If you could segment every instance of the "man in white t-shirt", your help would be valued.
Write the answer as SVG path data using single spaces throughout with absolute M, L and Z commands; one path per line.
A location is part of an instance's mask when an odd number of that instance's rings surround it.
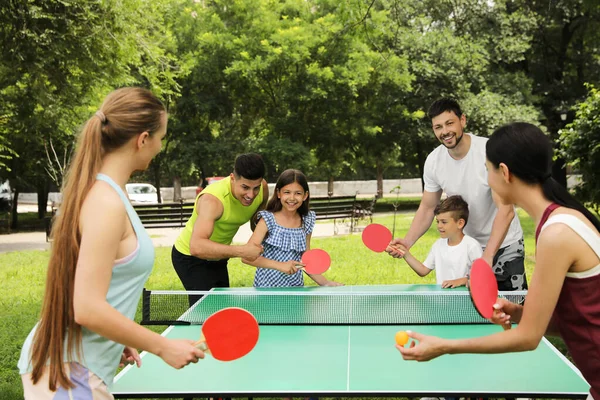
M 487 139 L 464 132 L 466 118 L 456 100 L 446 98 L 438 100 L 431 105 L 428 115 L 431 119 L 434 133 L 441 144 L 428 155 L 424 168 L 424 192 L 419 208 L 405 237 L 393 240 L 391 244 L 400 244 L 409 249 L 430 227 L 434 217 L 434 210 L 444 191 L 448 196 L 459 195 L 469 204 L 470 220 L 465 229 L 465 234 L 477 240 L 483 249 L 483 257 L 493 268 L 501 291 L 521 290 L 528 289 L 524 266 L 524 249 L 523 232 L 517 215 L 513 206 L 494 201 L 494 195 L 487 182 L 487 171 L 485 165 Z M 402 258 L 402 254 L 391 247 L 387 250 L 393 257 Z
M 468 273 L 474 260 L 482 256 L 482 249 L 479 243 L 473 238 L 464 234 L 463 230 L 469 221 L 469 210 L 468 205 L 461 196 L 455 195 L 444 200 L 435 208 L 434 212 L 440 237 L 433 245 L 425 261 L 421 263 L 402 244 L 395 245 L 397 250 L 402 254 L 407 263 L 419 276 L 424 277 L 435 269 L 437 283 L 444 288 L 452 288 L 462 286 L 466 286 Z

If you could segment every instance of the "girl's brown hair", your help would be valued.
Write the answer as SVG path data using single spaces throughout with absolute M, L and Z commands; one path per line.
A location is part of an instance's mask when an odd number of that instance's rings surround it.
M 99 111 L 87 121 L 79 137 L 75 154 L 67 172 L 62 190 L 62 204 L 53 225 L 52 235 L 53 241 L 40 320 L 32 344 L 32 380 L 35 385 L 42 376 L 49 361 L 49 389 L 55 391 L 58 386 L 69 388 L 74 387 L 65 370 L 63 362 L 64 343 L 66 338 L 67 353 L 69 360 L 73 359 L 74 352 L 81 357 L 81 326 L 75 322 L 73 301 L 75 273 L 81 240 L 79 229 L 81 207 L 99 172 L 104 155 L 122 146 L 134 137 L 144 132 L 152 135 L 162 127 L 165 109 L 162 103 L 149 91 L 141 88 L 123 88 L 114 91 L 107 96 Z

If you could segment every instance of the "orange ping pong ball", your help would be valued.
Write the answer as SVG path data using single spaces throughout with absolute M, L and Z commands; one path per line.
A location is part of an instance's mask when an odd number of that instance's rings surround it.
M 404 331 L 398 331 L 395 335 L 395 340 L 398 345 L 403 346 L 408 342 L 409 338 L 408 334 Z

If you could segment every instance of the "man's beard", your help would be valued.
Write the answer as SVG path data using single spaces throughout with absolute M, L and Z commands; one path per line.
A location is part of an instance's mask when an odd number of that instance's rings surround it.
M 444 141 L 443 138 L 440 138 L 441 143 L 448 149 L 453 149 L 457 147 L 462 139 L 464 135 L 464 134 L 462 131 L 459 137 L 457 133 L 454 134 L 456 143 L 452 146 L 448 146 Z

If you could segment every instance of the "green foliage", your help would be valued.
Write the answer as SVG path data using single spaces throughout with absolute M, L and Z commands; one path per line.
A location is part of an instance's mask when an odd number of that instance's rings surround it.
M 575 107 L 576 115 L 575 120 L 564 129 L 560 130 L 560 155 L 571 164 L 575 172 L 581 174 L 582 182 L 575 189 L 575 193 L 580 200 L 592 206 L 597 214 L 600 209 L 600 90 L 589 84 L 589 92 L 587 98 Z
M 47 192 L 50 179 L 46 149 L 51 142 L 57 154 L 68 154 L 73 146 L 75 134 L 84 121 L 92 115 L 102 99 L 111 89 L 125 85 L 139 85 L 151 88 L 168 103 L 176 96 L 178 89 L 175 78 L 185 73 L 185 69 L 176 65 L 171 36 L 164 21 L 169 1 L 136 0 L 125 2 L 113 0 L 97 0 L 84 2 L 65 0 L 29 0 L 25 1 L 10 1 L 0 9 L 0 40 L 1 45 L 0 81 L 0 175 L 11 180 L 11 186 L 17 190 Z M 62 176 L 52 176 L 55 191 L 62 180 Z
M 431 102 L 442 96 L 454 96 L 464 105 L 470 131 L 487 137 L 499 125 L 516 119 L 541 124 L 555 139 L 557 130 L 564 126 L 561 115 L 584 96 L 583 82 L 599 83 L 599 50 L 591 44 L 600 40 L 600 5 L 590 0 L 495 1 L 467 0 L 380 0 L 376 1 L 292 0 L 96 0 L 82 3 L 69 0 L 31 0 L 10 2 L 0 10 L 0 53 L 0 174 L 14 180 L 13 187 L 33 189 L 47 185 L 45 145 L 52 141 L 58 155 L 72 146 L 74 132 L 93 112 L 104 95 L 115 86 L 140 85 L 152 88 L 168 105 L 171 118 L 164 151 L 154 160 L 149 171 L 136 177 L 169 186 L 174 178 L 185 184 L 196 184 L 201 177 L 227 174 L 237 153 L 259 151 L 265 155 L 270 180 L 287 167 L 299 166 L 317 179 L 421 175 L 425 157 L 437 144 L 425 113 Z
M 529 122 L 538 125 L 541 116 L 538 110 L 534 106 L 521 104 L 513 102 L 510 98 L 501 94 L 484 90 L 475 95 L 469 95 L 461 104 L 467 116 L 467 122 L 468 130 L 483 136 L 488 136 L 492 134 L 494 130 L 503 125 L 513 121 L 518 121 Z

